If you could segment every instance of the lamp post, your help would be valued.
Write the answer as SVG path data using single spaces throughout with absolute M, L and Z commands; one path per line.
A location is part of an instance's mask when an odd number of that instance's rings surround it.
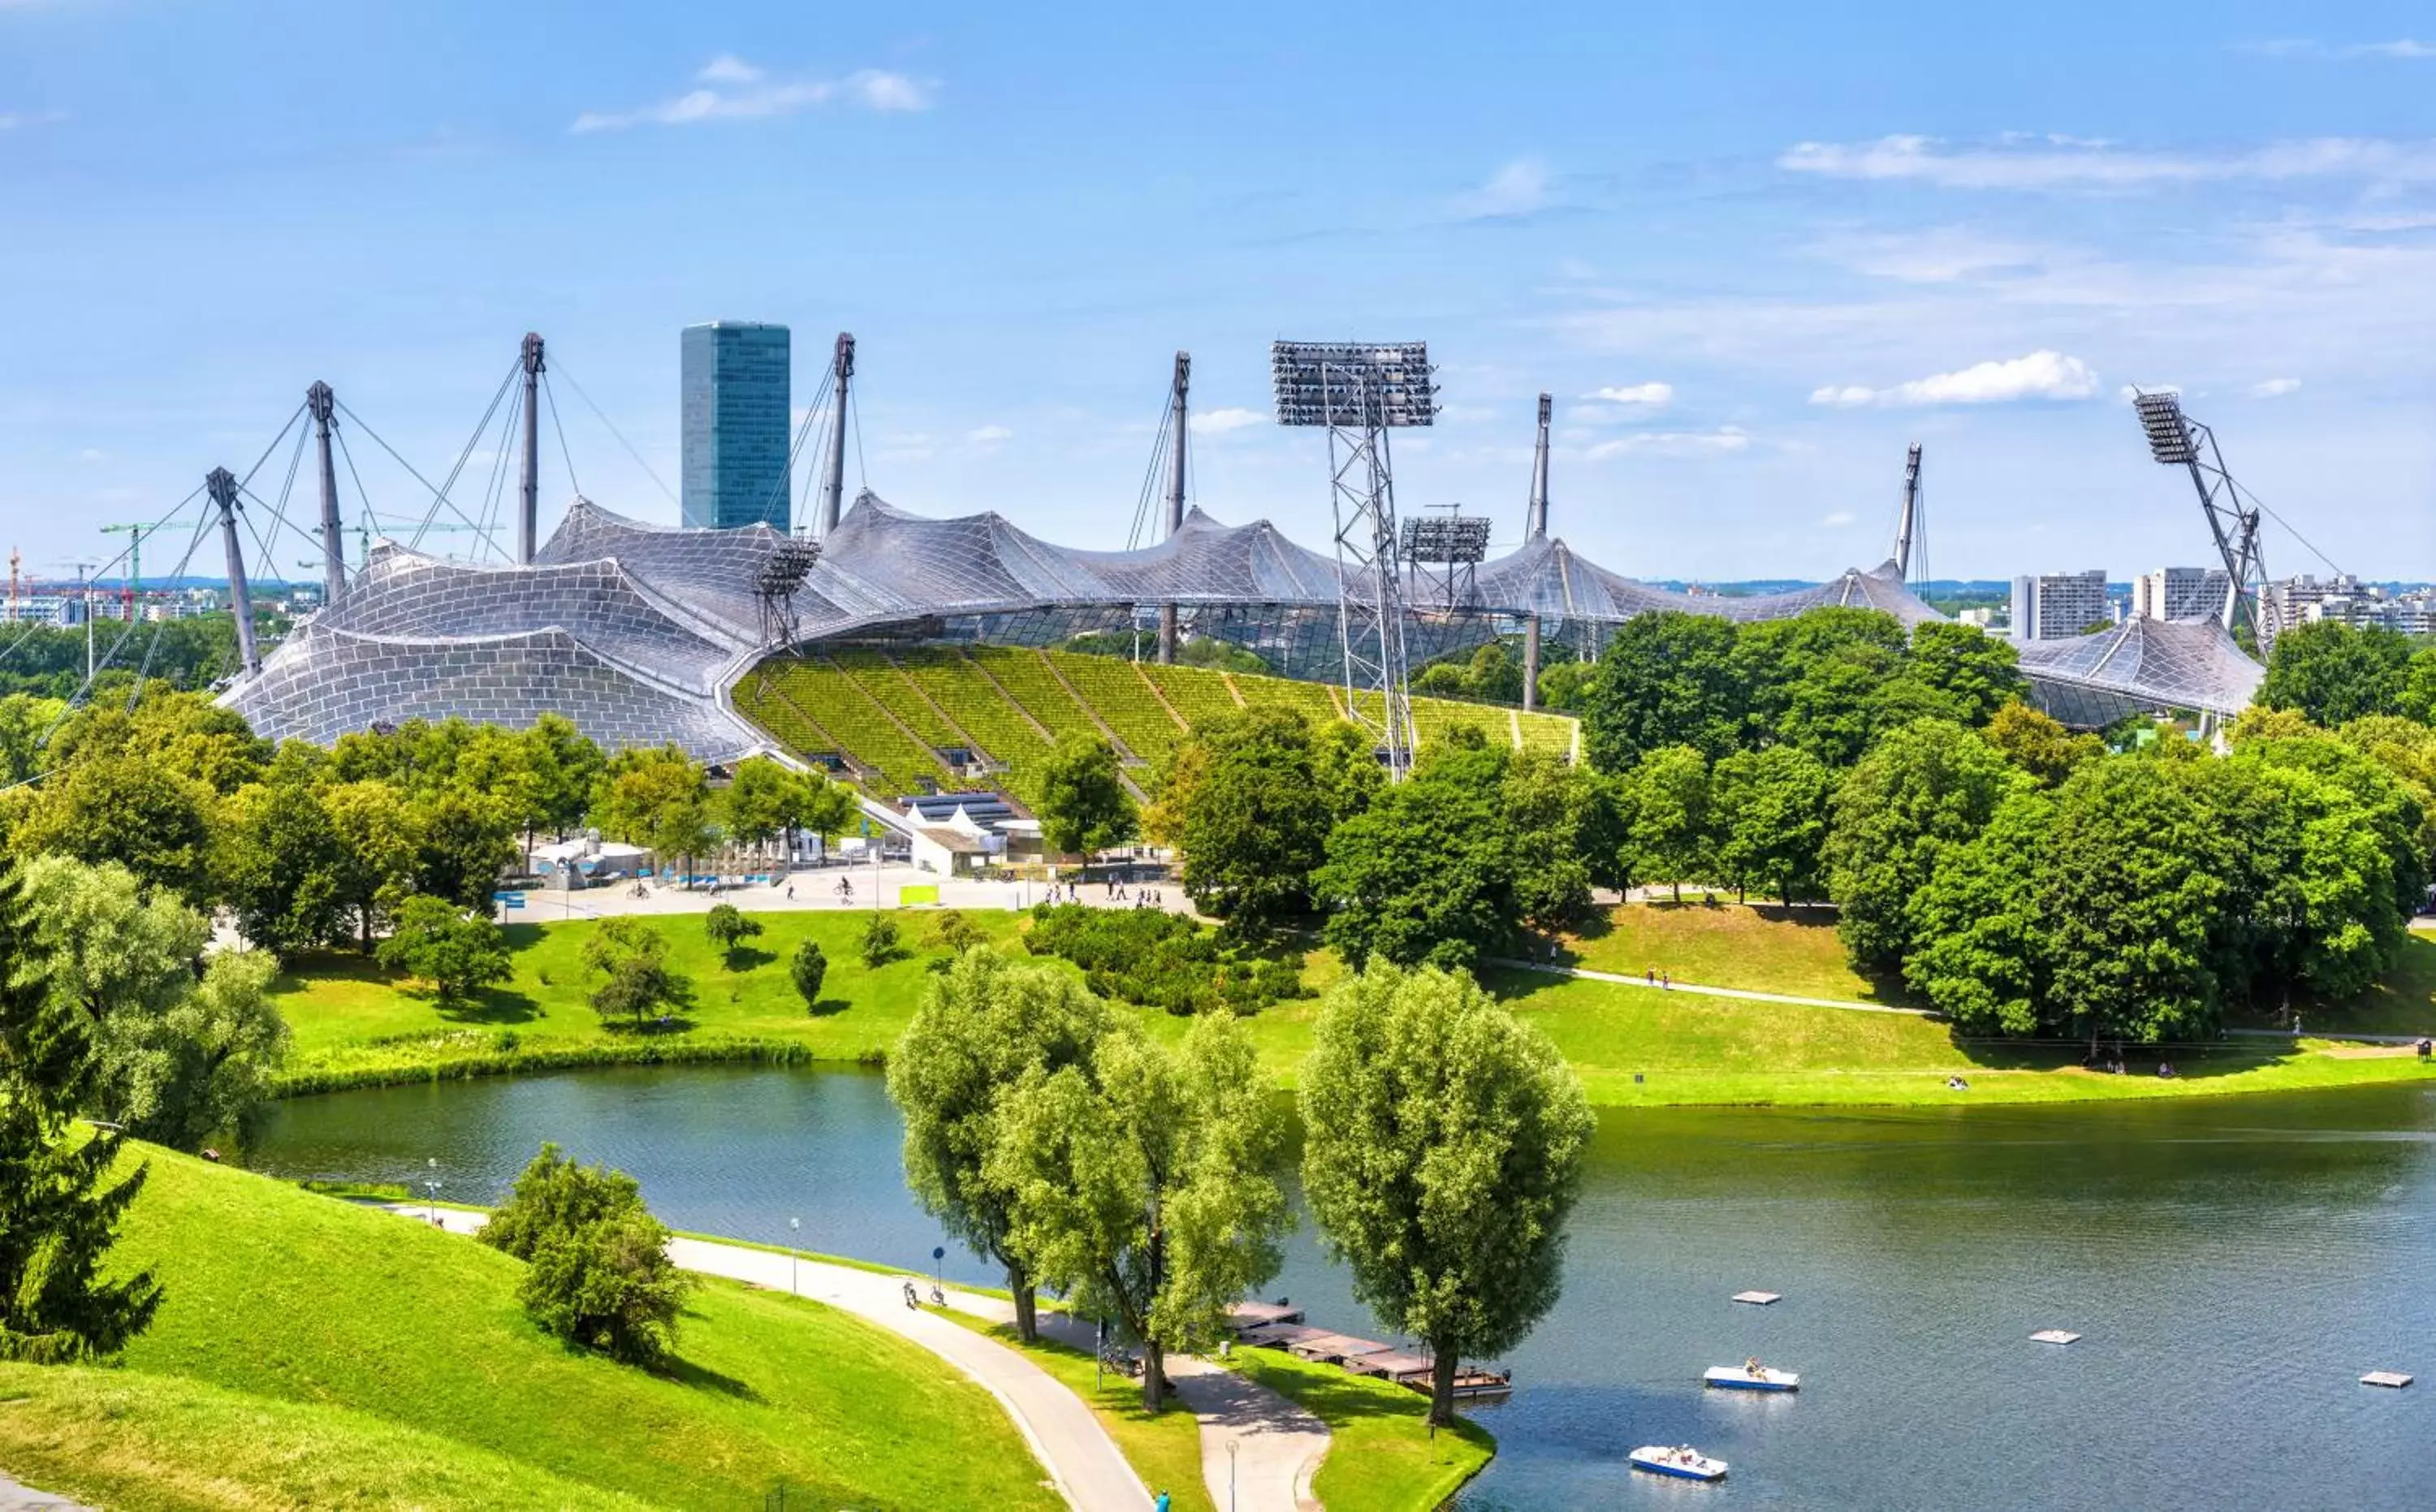
M 791 1293 L 800 1295 L 799 1268 L 799 1253 L 796 1246 L 799 1243 L 800 1218 L 791 1216 L 788 1222 L 791 1232 L 790 1257 L 791 1260 Z
M 434 1173 L 425 1180 L 429 1205 L 428 1210 L 430 1221 L 436 1225 L 440 1225 L 436 1206 L 437 1192 L 443 1184 L 436 1174 L 439 1165 L 437 1157 L 427 1157 L 427 1169 Z
M 1236 1462 L 1240 1440 L 1231 1438 L 1227 1442 L 1227 1450 L 1229 1462 L 1229 1496 L 1228 1512 L 1236 1512 Z

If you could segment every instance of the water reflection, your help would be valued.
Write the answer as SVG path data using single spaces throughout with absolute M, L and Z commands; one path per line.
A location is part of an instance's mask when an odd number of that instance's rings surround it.
M 2436 1394 L 2358 1387 L 2361 1371 L 2387 1365 L 2436 1378 L 2434 1098 L 2399 1087 L 2310 1096 L 2036 1109 L 1629 1112 L 1603 1118 L 1569 1254 L 1564 1302 L 1511 1361 L 1522 1387 L 1511 1404 L 1481 1410 L 1503 1451 L 1464 1500 L 1473 1509 L 1701 1503 L 1818 1507 L 2341 1507 L 2436 1503 L 2412 1462 L 2436 1422 Z M 897 1124 L 876 1074 L 691 1067 L 426 1086 L 299 1100 L 279 1109 L 256 1162 L 280 1173 L 415 1182 L 437 1156 L 447 1195 L 485 1201 L 548 1139 L 636 1173 L 656 1211 L 676 1226 L 778 1243 L 800 1215 L 806 1245 L 914 1264 L 943 1237 L 912 1204 L 897 1174 Z M 1276 1288 L 1332 1325 L 1373 1328 L 1304 1230 Z M 1731 1481 L 1710 1488 L 1633 1475 L 1620 1456 L 1637 1443 L 1690 1441 L 1734 1463 Z M 1702 1392 L 1699 1371 L 1753 1354 L 1804 1372 L 1798 1399 Z M 948 1275 L 985 1281 L 987 1271 L 951 1245 Z M 1786 1294 L 1768 1309 L 1726 1300 L 1746 1286 Z M 2087 1335 L 2065 1348 L 2027 1340 L 2047 1326 Z

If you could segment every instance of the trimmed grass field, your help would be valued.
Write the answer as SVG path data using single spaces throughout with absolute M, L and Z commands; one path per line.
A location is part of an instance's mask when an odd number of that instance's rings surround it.
M 591 921 L 511 925 L 513 976 L 469 1006 L 444 1009 L 357 955 L 335 954 L 308 958 L 273 989 L 294 1036 L 284 1082 L 292 1091 L 520 1069 L 684 1058 L 875 1060 L 896 1042 L 921 999 L 935 914 L 896 914 L 910 955 L 877 968 L 865 967 L 858 951 L 868 911 L 757 912 L 765 932 L 739 953 L 734 971 L 705 937 L 701 913 L 653 917 L 670 945 L 670 965 L 691 982 L 691 999 L 664 1029 L 604 1021 L 587 1003 L 600 979 L 581 965 L 582 943 L 597 926 Z M 789 974 L 788 963 L 803 940 L 818 940 L 829 963 L 820 1013 L 809 1013 Z M 993 941 L 1012 940 L 1020 917 L 1008 912 L 975 911 L 964 917 Z
M 1705 984 L 1866 1003 L 1889 996 L 1846 967 L 1831 926 L 1807 912 L 1695 904 L 1620 908 L 1610 926 L 1571 944 L 1581 965 L 1630 975 L 1659 968 L 1685 985 L 1674 990 L 1492 969 L 1486 980 L 1557 1042 L 1599 1105 L 1917 1103 L 2065 1100 L 2207 1094 L 2338 1086 L 2422 1075 L 2409 1051 L 2244 1038 L 2172 1052 L 2180 1078 L 2084 1072 L 2077 1048 L 1956 1042 L 1944 1024 L 1911 1015 L 1748 1001 L 1699 993 Z M 854 953 L 866 913 L 825 911 L 758 914 L 766 931 L 731 973 L 702 936 L 699 915 L 665 916 L 674 965 L 693 979 L 693 1003 L 663 1033 L 603 1023 L 585 1001 L 594 982 L 577 959 L 591 922 L 512 926 L 515 978 L 472 1009 L 445 1012 L 350 955 L 312 961 L 280 986 L 296 1042 L 286 1083 L 291 1090 L 558 1066 L 680 1059 L 879 1060 L 901 1034 L 927 982 L 931 915 L 899 914 L 914 957 L 868 970 Z M 2436 1033 L 2436 939 L 2413 936 L 2390 982 L 2351 1006 L 2305 1011 L 2305 1024 L 2324 1033 Z M 1331 951 L 1309 951 L 1303 979 L 1314 995 L 1264 1009 L 1247 1026 L 1267 1070 L 1289 1088 L 1310 1043 L 1321 992 L 1343 969 Z M 806 1014 L 783 964 L 803 938 L 818 938 L 832 962 L 821 1013 Z M 1001 945 L 1015 942 L 1028 918 L 977 910 L 966 917 Z M 1139 1020 L 1157 1038 L 1180 1040 L 1189 1020 L 1148 1011 Z M 1944 1086 L 1953 1074 L 1972 1083 L 1966 1093 Z
M 1232 1367 L 1309 1410 L 1330 1427 L 1332 1444 L 1314 1479 L 1314 1491 L 1331 1512 L 1422 1512 L 1439 1506 L 1488 1463 L 1496 1449 L 1491 1434 L 1468 1420 L 1434 1435 L 1426 1428 L 1427 1399 L 1406 1387 L 1349 1374 L 1334 1366 L 1306 1363 L 1278 1349 L 1238 1348 L 1229 1362 Z
M 49 1488 L 118 1506 L 286 1506 L 304 1504 L 702 1506 L 755 1504 L 782 1479 L 810 1505 L 1054 1507 L 1038 1466 L 987 1391 L 891 1333 L 809 1301 L 708 1280 L 687 1307 L 671 1365 L 651 1373 L 565 1347 L 531 1326 L 514 1298 L 522 1263 L 401 1217 L 163 1151 L 144 1148 L 151 1180 L 125 1221 L 113 1266 L 150 1265 L 167 1288 L 163 1310 L 95 1397 L 65 1373 L 0 1371 L 0 1464 Z

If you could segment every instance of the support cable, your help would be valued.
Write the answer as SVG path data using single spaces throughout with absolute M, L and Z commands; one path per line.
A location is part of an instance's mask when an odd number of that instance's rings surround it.
M 550 372 L 566 378 L 580 399 L 596 416 L 618 443 L 673 504 L 681 504 L 678 496 L 655 472 L 642 455 L 592 399 L 566 365 L 562 356 L 553 352 L 550 357 Z
M 374 430 L 339 399 L 336 407 L 353 426 L 364 429 L 376 444 L 434 497 L 435 503 L 445 505 L 468 529 L 478 529 L 473 520 L 464 513 L 444 492 L 428 481 Z M 417 536 L 407 544 L 410 549 L 416 548 L 420 536 L 419 530 Z M 426 515 L 425 525 L 430 523 L 430 517 Z
M 568 474 L 570 495 L 581 496 L 582 493 L 548 374 L 546 369 L 541 375 L 541 389 L 548 405 L 552 426 L 561 446 L 563 460 Z

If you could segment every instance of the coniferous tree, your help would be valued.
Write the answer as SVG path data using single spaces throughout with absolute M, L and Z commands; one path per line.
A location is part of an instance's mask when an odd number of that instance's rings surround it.
M 70 1118 L 92 1086 L 95 1065 L 91 1024 L 75 1005 L 54 995 L 32 931 L 24 886 L 13 869 L 0 879 L 0 1357 L 47 1364 L 111 1356 L 148 1325 L 163 1294 L 149 1271 L 108 1280 L 100 1273 L 118 1221 L 142 1188 L 147 1168 L 122 1173 L 115 1170 L 121 1137 L 114 1129 L 78 1130 Z

